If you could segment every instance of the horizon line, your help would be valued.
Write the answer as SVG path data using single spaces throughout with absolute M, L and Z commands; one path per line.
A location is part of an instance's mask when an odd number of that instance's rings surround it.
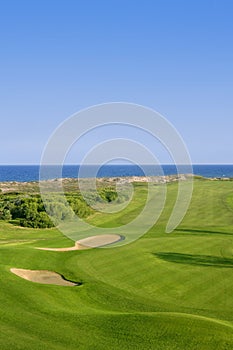
M 192 165 L 232 165 L 233 167 L 233 163 L 189 163 L 191 164 L 185 163 L 181 163 L 177 164 L 173 163 L 168 163 L 150 164 L 146 164 L 140 163 L 142 164 L 121 163 L 114 163 L 112 164 L 101 164 L 101 166 L 113 166 L 117 165 L 138 166 L 142 165 L 145 166 L 157 166 L 172 165 L 170 166 L 185 165 L 183 166 Z M 29 163 L 7 163 L 9 164 L 4 163 L 2 164 L 0 164 L 0 166 L 100 166 L 100 164 L 83 164 L 85 165 L 72 163 L 58 164 L 49 164 Z

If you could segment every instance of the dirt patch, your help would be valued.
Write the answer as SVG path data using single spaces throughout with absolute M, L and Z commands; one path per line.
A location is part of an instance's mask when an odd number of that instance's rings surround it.
M 50 284 L 64 286 L 76 286 L 80 284 L 78 283 L 72 282 L 67 280 L 61 275 L 55 272 L 46 270 L 29 270 L 25 269 L 11 268 L 10 271 L 16 275 L 22 278 L 32 282 L 44 284 Z
M 63 252 L 68 251 L 81 250 L 106 246 L 120 241 L 124 239 L 125 238 L 119 235 L 110 234 L 108 235 L 100 235 L 88 237 L 77 241 L 73 247 L 61 248 L 38 248 L 36 249 L 51 251 L 58 251 Z

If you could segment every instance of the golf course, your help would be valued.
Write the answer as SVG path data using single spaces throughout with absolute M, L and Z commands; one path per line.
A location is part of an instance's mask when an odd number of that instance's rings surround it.
M 17 220 L 9 219 L 0 220 L 0 328 L 0 350 L 7 350 L 119 350 L 233 350 L 233 181 L 213 180 L 195 177 L 192 199 L 188 211 L 179 226 L 172 233 L 166 233 L 166 225 L 173 209 L 177 196 L 178 182 L 168 183 L 166 201 L 162 212 L 158 220 L 148 232 L 138 239 L 128 244 L 120 245 L 118 236 L 107 236 L 106 244 L 99 238 L 98 245 L 95 238 L 88 238 L 75 242 L 62 234 L 58 227 L 42 228 L 22 227 Z M 129 204 L 119 212 L 107 213 L 92 211 L 82 219 L 94 226 L 104 228 L 108 235 L 108 229 L 125 225 L 139 215 L 145 203 L 147 194 L 147 182 L 133 182 L 134 194 Z M 155 184 L 154 203 L 160 199 L 157 195 L 161 184 Z M 84 249 L 89 239 L 93 243 L 92 248 Z M 28 196 L 26 186 L 20 195 Z M 2 198 L 8 194 L 1 193 Z

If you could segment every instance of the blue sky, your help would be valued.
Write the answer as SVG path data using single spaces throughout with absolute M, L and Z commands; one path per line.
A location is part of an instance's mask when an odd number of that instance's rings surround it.
M 229 0 L 98 0 L 42 0 L 38 1 L 22 0 L 0 1 L 0 115 L 1 119 L 0 164 L 39 164 L 42 151 L 51 133 L 66 118 L 83 108 L 104 102 L 121 101 L 136 103 L 153 108 L 167 118 L 178 130 L 186 143 L 193 163 L 233 163 L 233 20 L 233 2 Z M 74 153 L 69 160 L 74 163 L 79 161 L 79 153 Z M 157 149 L 162 162 L 168 162 L 168 157 Z M 85 152 L 85 145 L 79 145 L 83 148 L 80 154 Z

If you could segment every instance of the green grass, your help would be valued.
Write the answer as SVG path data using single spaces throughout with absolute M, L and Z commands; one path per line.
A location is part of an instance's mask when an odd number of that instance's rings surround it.
M 177 183 L 168 184 L 168 195 L 164 210 L 156 225 L 140 239 L 132 243 L 121 247 L 109 249 L 96 249 L 84 251 L 54 252 L 36 250 L 34 247 L 54 247 L 71 246 L 73 242 L 66 238 L 56 229 L 35 229 L 21 228 L 6 222 L 0 222 L 0 350 L 46 350 L 55 349 L 62 350 L 91 349 L 190 350 L 229 350 L 233 349 L 233 192 L 233 183 L 229 181 L 206 181 L 196 179 L 192 201 L 189 209 L 180 226 L 172 233 L 166 235 L 165 228 L 177 194 Z M 104 227 L 113 227 L 127 223 L 139 213 L 145 201 L 146 185 L 138 184 L 131 204 L 122 212 L 114 214 L 96 214 L 89 218 L 93 224 Z M 9 272 L 11 267 L 54 270 L 71 280 L 83 283 L 80 287 L 66 287 L 37 284 L 22 279 Z

